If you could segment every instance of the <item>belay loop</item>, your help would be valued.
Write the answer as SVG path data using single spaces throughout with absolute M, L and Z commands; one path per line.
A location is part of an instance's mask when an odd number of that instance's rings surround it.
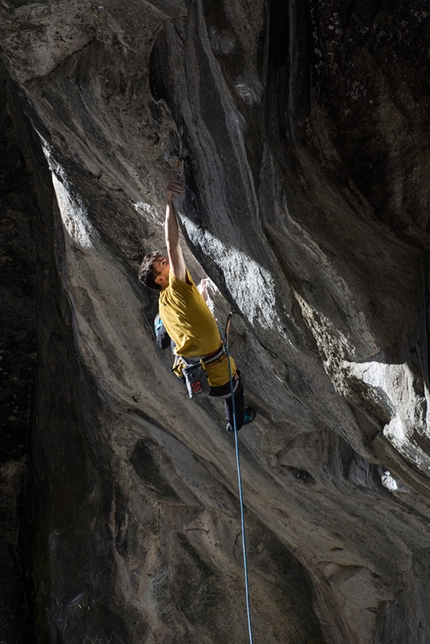
M 231 320 L 235 312 L 230 312 L 227 319 L 225 330 L 225 334 L 224 345 L 227 357 L 232 404 L 232 411 L 234 431 L 237 470 L 239 494 L 242 538 L 243 561 L 246 598 L 247 613 L 249 640 L 250 644 L 253 644 L 251 614 L 249 590 L 249 585 L 247 556 L 244 509 L 240 462 L 239 447 L 237 424 L 236 409 L 234 394 L 234 385 L 230 362 L 230 357 L 228 345 Z

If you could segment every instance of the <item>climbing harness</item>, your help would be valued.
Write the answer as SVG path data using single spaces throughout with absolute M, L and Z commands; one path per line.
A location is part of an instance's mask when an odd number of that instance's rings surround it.
M 218 360 L 223 356 L 225 352 L 223 344 L 214 352 L 208 355 L 201 357 L 189 357 L 179 356 L 179 360 L 186 365 L 182 370 L 182 374 L 184 378 L 188 393 L 190 398 L 203 397 L 209 395 L 211 391 L 211 387 L 208 381 L 205 367 Z
M 246 599 L 248 627 L 249 639 L 250 644 L 253 644 L 251 614 L 249 589 L 246 542 L 245 527 L 244 507 L 242 486 L 238 436 L 236 412 L 233 378 L 231 370 L 229 350 L 228 345 L 230 325 L 234 313 L 230 312 L 227 319 L 224 336 L 224 346 L 226 350 L 231 392 L 233 424 L 234 428 L 236 458 L 237 470 L 239 494 L 241 522 L 242 540 L 243 559 Z

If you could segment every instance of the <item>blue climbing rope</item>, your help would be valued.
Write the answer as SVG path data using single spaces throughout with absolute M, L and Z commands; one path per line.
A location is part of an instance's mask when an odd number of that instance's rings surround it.
M 231 320 L 233 314 L 232 312 L 228 315 L 225 332 L 225 348 L 227 357 L 230 386 L 232 401 L 232 410 L 235 444 L 237 470 L 239 494 L 242 538 L 243 561 L 246 597 L 247 615 L 249 638 L 250 644 L 253 644 L 251 613 L 249 587 L 246 540 L 244 508 L 241 473 L 239 447 L 237 423 L 233 378 L 231 370 L 230 357 L 228 346 L 229 329 Z

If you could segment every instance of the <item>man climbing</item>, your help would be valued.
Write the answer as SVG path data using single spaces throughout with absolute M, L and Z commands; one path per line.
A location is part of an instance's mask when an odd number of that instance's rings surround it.
M 224 398 L 227 423 L 226 431 L 233 431 L 234 425 L 228 359 L 217 324 L 203 297 L 199 292 L 186 266 L 179 240 L 179 228 L 173 198 L 182 194 L 183 186 L 181 180 L 172 180 L 167 187 L 167 196 L 165 226 L 165 235 L 167 250 L 167 257 L 158 252 L 151 252 L 145 256 L 139 270 L 139 280 L 148 287 L 159 291 L 159 315 L 167 332 L 174 343 L 174 353 L 177 358 L 173 370 L 181 378 L 188 361 L 203 362 L 210 388 L 209 395 Z M 242 382 L 234 361 L 230 356 L 230 365 L 233 382 L 237 429 L 254 420 L 256 411 L 249 407 L 244 410 L 244 398 Z

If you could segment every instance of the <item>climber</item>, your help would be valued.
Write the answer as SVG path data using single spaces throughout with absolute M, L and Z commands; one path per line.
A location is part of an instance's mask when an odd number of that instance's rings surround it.
M 165 230 L 167 257 L 158 252 L 147 253 L 139 269 L 139 280 L 148 287 L 160 292 L 159 299 L 159 315 L 164 326 L 174 345 L 175 362 L 172 369 L 178 377 L 183 378 L 193 365 L 203 364 L 209 395 L 223 398 L 227 422 L 226 431 L 233 431 L 234 426 L 228 360 L 217 324 L 203 297 L 199 292 L 185 264 L 179 238 L 179 228 L 173 198 L 181 195 L 183 191 L 183 183 L 178 179 L 170 182 L 167 187 Z M 230 363 L 233 382 L 237 429 L 254 420 L 255 412 L 252 407 L 244 408 L 243 385 L 234 361 L 230 356 Z M 191 383 L 190 396 L 192 388 L 195 383 Z

